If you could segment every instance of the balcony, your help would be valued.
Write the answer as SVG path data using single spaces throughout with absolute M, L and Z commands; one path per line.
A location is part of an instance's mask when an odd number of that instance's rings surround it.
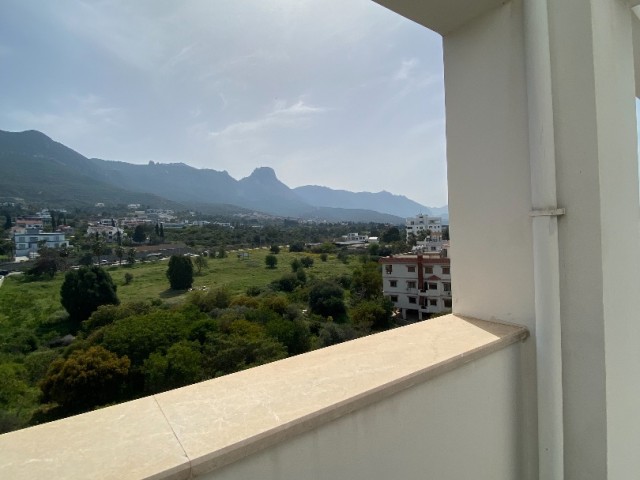
M 115 479 L 250 478 L 279 479 L 296 478 L 423 478 L 427 471 L 432 478 L 517 478 L 517 437 L 520 421 L 519 361 L 521 345 L 529 334 L 525 328 L 450 315 L 422 323 L 411 325 L 176 390 L 0 436 L 0 477 L 14 480 L 64 478 L 82 479 L 111 478 Z

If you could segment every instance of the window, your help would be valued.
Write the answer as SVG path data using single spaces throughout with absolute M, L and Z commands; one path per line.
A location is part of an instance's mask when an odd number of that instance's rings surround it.
M 450 267 L 442 267 L 442 273 L 445 274 L 450 274 Z
M 451 284 L 449 283 L 443 283 L 443 288 L 445 292 L 450 292 L 451 290 Z
M 388 274 L 392 273 L 393 268 L 392 268 L 393 266 L 389 264 L 388 264 L 386 265 L 385 266 L 385 272 Z
M 425 268 L 424 267 L 425 273 L 429 274 L 433 274 L 433 267 L 431 266 L 427 266 Z
M 397 287 L 397 281 L 395 280 L 390 280 L 389 283 L 390 287 Z
M 414 266 L 407 266 L 407 268 L 408 272 L 413 273 L 411 272 L 415 272 L 416 267 Z
M 418 303 L 416 301 L 416 297 L 408 297 L 408 300 L 410 304 L 414 304 Z
M 428 289 L 431 290 L 437 290 L 437 283 L 429 282 L 428 285 Z
M 452 303 L 451 299 L 445 299 L 444 302 L 444 307 L 446 308 L 450 308 L 452 307 Z
M 416 287 L 416 281 L 407 281 L 407 288 L 410 289 L 415 289 Z
M 430 299 L 429 301 L 429 305 L 432 306 L 437 306 L 437 299 Z
M 390 298 L 391 301 L 395 303 L 399 302 L 398 301 L 398 296 L 396 295 L 391 295 Z

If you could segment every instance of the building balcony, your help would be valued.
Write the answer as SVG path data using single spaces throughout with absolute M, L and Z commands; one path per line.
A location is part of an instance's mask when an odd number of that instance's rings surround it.
M 228 479 L 359 478 L 378 479 L 401 478 L 517 478 L 520 389 L 519 361 L 522 342 L 529 336 L 526 328 L 448 315 L 309 353 L 168 392 L 0 436 L 0 477 L 10 479 L 170 479 L 205 478 Z

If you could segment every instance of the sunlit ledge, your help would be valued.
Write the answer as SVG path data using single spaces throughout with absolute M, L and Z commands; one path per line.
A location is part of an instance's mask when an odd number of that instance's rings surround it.
M 120 479 L 182 479 L 205 474 L 310 431 L 448 373 L 457 370 L 527 338 L 527 329 L 520 327 L 449 315 L 287 359 L 205 382 L 70 418 L 0 436 L 0 478 L 13 479 L 107 478 Z

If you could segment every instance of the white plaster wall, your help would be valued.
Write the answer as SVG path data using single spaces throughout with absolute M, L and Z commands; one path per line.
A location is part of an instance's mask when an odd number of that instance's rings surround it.
M 529 158 L 527 86 L 522 0 L 513 0 L 447 33 L 443 38 L 447 127 L 447 147 L 453 304 L 453 312 L 485 319 L 499 319 L 527 326 L 535 340 L 535 301 L 533 247 L 531 220 L 531 178 Z M 538 478 L 536 358 L 535 343 L 529 342 L 523 346 L 521 360 L 523 411 L 521 422 L 521 471 L 518 480 Z M 488 214 L 494 220 L 487 223 Z
M 634 101 L 635 85 L 632 51 L 631 12 L 626 1 L 551 0 L 549 8 L 558 187 L 558 200 L 568 211 L 559 223 L 564 396 L 565 479 L 602 478 L 633 478 L 640 469 L 637 446 L 640 442 L 640 420 L 636 412 L 640 394 L 640 352 L 636 341 L 640 336 L 638 313 L 640 309 L 640 264 L 637 244 L 638 182 Z
M 527 119 L 527 98 L 523 44 L 522 9 L 519 1 L 515 0 L 448 34 L 443 39 L 447 125 L 447 149 L 452 268 L 454 272 L 452 289 L 455 293 L 453 312 L 485 319 L 499 319 L 524 325 L 534 330 L 534 297 L 531 223 L 530 176 Z
M 514 344 L 468 365 L 421 384 L 306 433 L 198 478 L 221 480 L 256 479 L 267 480 L 357 480 L 423 479 L 454 480 L 509 480 L 520 479 L 520 431 L 519 354 L 522 344 Z

